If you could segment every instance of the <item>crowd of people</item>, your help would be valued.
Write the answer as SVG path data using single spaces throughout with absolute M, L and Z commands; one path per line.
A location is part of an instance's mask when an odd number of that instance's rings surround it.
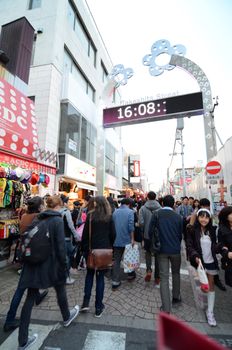
M 43 198 L 37 196 L 28 200 L 26 212 L 20 214 L 20 227 L 21 241 L 30 234 L 31 241 L 36 233 L 45 230 L 44 236 L 49 242 L 50 251 L 47 257 L 39 263 L 32 263 L 25 258 L 28 248 L 22 253 L 23 244 L 19 245 L 18 250 L 21 254 L 22 267 L 18 285 L 12 300 L 4 325 L 4 330 L 9 331 L 19 326 L 18 350 L 25 350 L 37 340 L 37 333 L 29 337 L 28 330 L 33 306 L 40 303 L 46 296 L 50 287 L 55 289 L 57 300 L 63 320 L 64 327 L 68 327 L 80 312 L 88 312 L 94 279 L 96 275 L 95 317 L 100 318 L 104 310 L 105 269 L 95 269 L 89 268 L 87 263 L 85 282 L 83 289 L 83 302 L 81 306 L 76 305 L 70 310 L 65 286 L 75 282 L 70 273 L 75 246 L 79 246 L 83 258 L 87 261 L 91 249 L 113 249 L 113 264 L 111 273 L 112 291 L 116 291 L 121 287 L 120 271 L 122 259 L 127 245 L 134 246 L 137 241 L 141 244 L 141 253 L 145 252 L 146 272 L 144 279 L 147 284 L 151 281 L 154 267 L 154 284 L 159 286 L 163 312 L 171 313 L 173 304 L 182 303 L 180 271 L 182 254 L 181 255 L 182 241 L 185 248 L 186 258 L 193 267 L 197 268 L 199 263 L 203 264 L 208 279 L 209 289 L 207 294 L 208 302 L 206 313 L 207 322 L 211 326 L 217 326 L 214 314 L 215 292 L 215 284 L 225 292 L 226 288 L 219 278 L 219 269 L 223 268 L 225 272 L 225 282 L 227 286 L 232 286 L 232 206 L 228 206 L 222 209 L 219 215 L 219 225 L 214 225 L 209 201 L 206 197 L 199 200 L 192 197 L 184 197 L 179 201 L 175 201 L 173 196 L 167 195 L 163 198 L 156 199 L 156 194 L 151 190 L 147 195 L 146 201 L 136 201 L 131 198 L 123 198 L 119 204 L 110 197 L 97 196 L 95 197 L 87 196 L 83 202 L 77 201 L 73 202 L 73 209 L 70 210 L 69 197 L 62 195 L 47 196 Z M 20 320 L 16 320 L 16 312 L 23 295 L 27 289 L 27 295 L 21 313 Z M 136 279 L 136 270 L 127 273 L 128 282 Z M 172 293 L 169 286 L 169 266 L 171 267 L 172 283 Z

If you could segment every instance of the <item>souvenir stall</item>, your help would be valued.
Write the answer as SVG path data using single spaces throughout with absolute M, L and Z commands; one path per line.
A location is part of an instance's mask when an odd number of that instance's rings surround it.
M 46 173 L 39 173 L 32 169 L 24 169 L 20 167 L 17 167 L 9 163 L 1 162 L 3 156 L 0 152 L 0 267 L 5 265 L 10 255 L 10 248 L 14 241 L 19 238 L 19 215 L 20 209 L 25 207 L 27 199 L 35 195 L 42 195 L 44 192 L 49 193 L 50 175 Z M 5 156 L 10 161 L 13 156 Z M 38 170 L 38 164 L 32 164 Z M 30 164 L 28 161 L 26 165 Z M 46 170 L 52 170 L 47 168 Z

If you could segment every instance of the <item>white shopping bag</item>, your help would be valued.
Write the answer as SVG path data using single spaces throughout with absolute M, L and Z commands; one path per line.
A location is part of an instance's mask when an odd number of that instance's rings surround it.
M 125 273 L 129 273 L 139 268 L 140 264 L 140 258 L 139 249 L 137 244 L 134 244 L 132 247 L 132 244 L 129 244 L 125 246 L 125 248 L 123 262 L 124 271 Z
M 200 286 L 202 291 L 207 293 L 209 290 L 209 284 L 207 276 L 204 268 L 200 259 L 198 260 L 200 260 L 197 268 L 198 278 L 199 276 Z

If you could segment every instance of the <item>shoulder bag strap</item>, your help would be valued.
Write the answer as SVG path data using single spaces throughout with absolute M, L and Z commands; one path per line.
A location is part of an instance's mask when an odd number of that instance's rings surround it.
M 89 251 L 91 251 L 91 222 L 92 216 L 90 213 L 89 220 Z

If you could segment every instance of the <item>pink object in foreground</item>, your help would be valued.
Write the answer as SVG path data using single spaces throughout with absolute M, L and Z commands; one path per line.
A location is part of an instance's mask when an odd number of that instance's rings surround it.
M 221 350 L 225 349 L 225 348 L 211 339 L 206 335 L 201 333 L 194 329 L 190 327 L 184 322 L 179 320 L 173 316 L 162 312 L 159 314 L 158 323 L 157 350 L 167 350 L 165 349 L 174 350 L 194 350 L 198 349 L 213 350 Z

